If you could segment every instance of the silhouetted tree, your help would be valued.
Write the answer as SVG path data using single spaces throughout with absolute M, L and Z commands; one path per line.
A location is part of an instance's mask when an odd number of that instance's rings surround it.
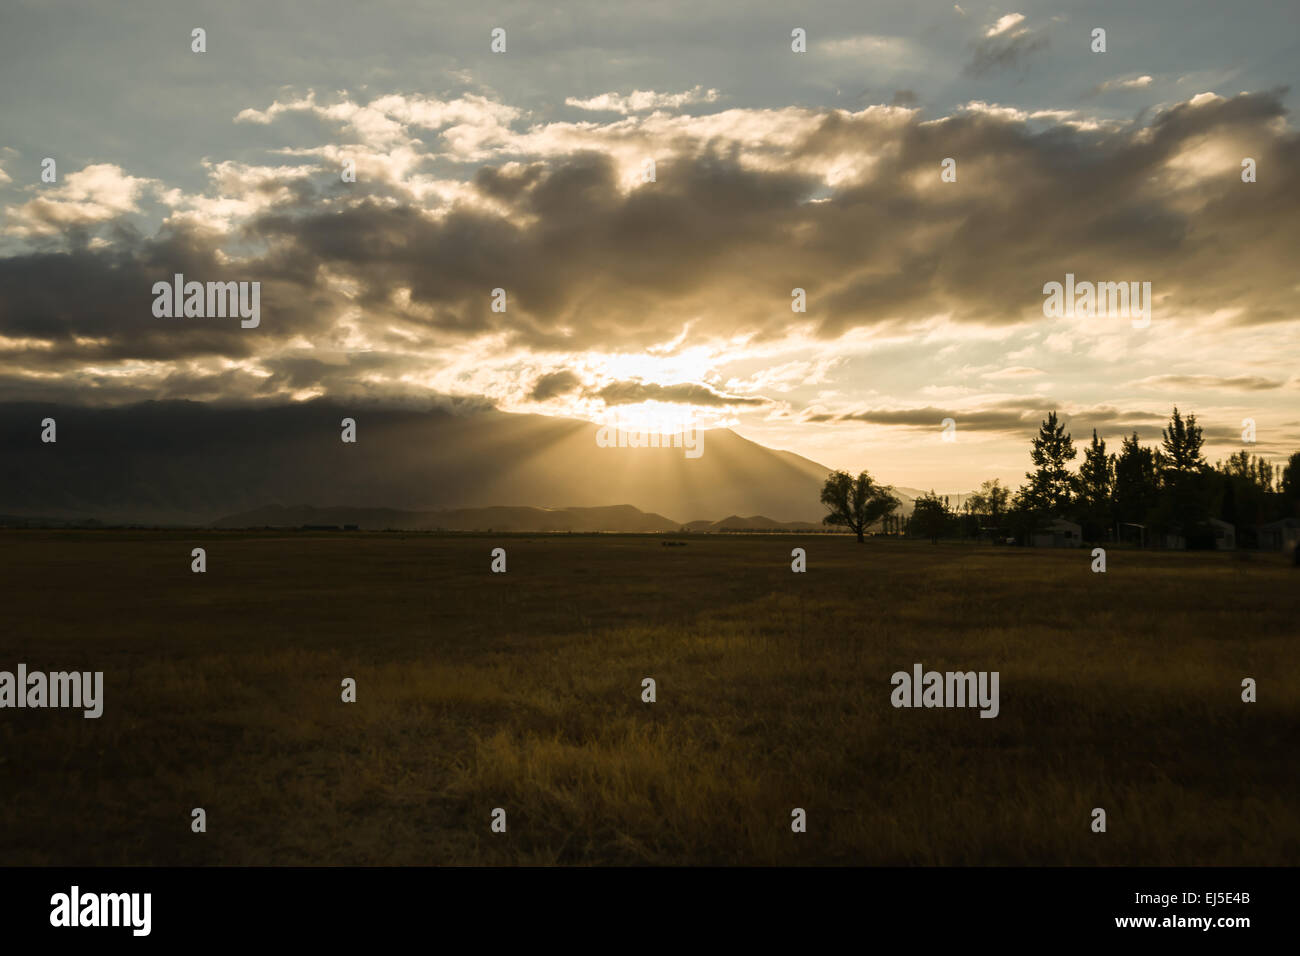
M 1010 490 L 1002 486 L 999 479 L 985 480 L 979 489 L 968 497 L 965 508 L 968 514 L 975 515 L 987 520 L 990 527 L 1001 528 L 1008 509 L 1010 498 Z
M 1167 428 L 1162 430 L 1162 443 L 1167 461 L 1167 467 L 1175 472 L 1187 474 L 1199 472 L 1207 466 L 1201 455 L 1203 440 L 1202 429 L 1197 425 L 1195 415 L 1189 415 L 1185 423 L 1175 405 Z
M 820 500 L 830 511 L 823 519 L 823 524 L 846 527 L 856 533 L 858 542 L 863 542 L 865 529 L 873 523 L 894 511 L 900 504 L 887 487 L 876 484 L 867 471 L 863 471 L 855 478 L 846 472 L 837 470 L 828 476 L 821 492 Z
M 1222 519 L 1240 527 L 1239 541 L 1254 542 L 1254 526 L 1266 523 L 1280 516 L 1285 509 L 1280 496 L 1274 489 L 1279 469 L 1266 459 L 1241 450 L 1230 455 L 1226 462 L 1217 462 L 1214 475 L 1219 489 L 1217 494 L 1218 504 L 1217 512 Z
M 1078 512 L 1085 539 L 1094 541 L 1103 538 L 1106 530 L 1110 525 L 1115 475 L 1114 458 L 1107 456 L 1105 441 L 1098 438 L 1097 432 L 1094 428 L 1091 443 L 1085 450 L 1084 462 L 1081 466 L 1077 480 L 1078 498 Z
M 1168 427 L 1162 430 L 1162 443 L 1161 496 L 1150 521 L 1158 530 L 1175 530 L 1182 534 L 1190 547 L 1213 547 L 1213 532 L 1207 526 L 1211 511 L 1211 486 L 1207 473 L 1210 469 L 1201 454 L 1203 440 L 1202 429 L 1197 425 L 1195 415 L 1189 415 L 1185 422 L 1176 406 L 1172 412 Z
M 1077 454 L 1070 435 L 1058 421 L 1056 412 L 1052 411 L 1041 424 L 1039 433 L 1032 441 L 1031 461 L 1036 466 L 1035 471 L 1026 473 L 1027 484 L 1020 489 L 1017 505 L 1023 510 L 1040 515 L 1059 514 L 1069 507 L 1072 497 L 1073 478 L 1066 464 L 1075 458 Z
M 1116 520 L 1128 523 L 1145 524 L 1159 497 L 1160 457 L 1155 450 L 1140 445 L 1138 435 L 1135 431 L 1131 436 L 1123 439 L 1120 453 L 1114 463 L 1113 512 Z
M 948 508 L 946 500 L 937 496 L 932 491 L 915 499 L 913 513 L 908 520 L 908 533 L 931 538 L 932 543 L 937 543 L 939 538 L 949 530 L 955 517 Z
M 1287 512 L 1287 516 L 1300 516 L 1300 451 L 1292 454 L 1282 472 L 1280 484 L 1280 490 Z

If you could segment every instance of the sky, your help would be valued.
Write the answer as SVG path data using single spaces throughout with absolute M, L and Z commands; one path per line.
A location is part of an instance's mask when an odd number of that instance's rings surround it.
M 1277 460 L 1300 448 L 1296 82 L 1300 9 L 1293 3 L 1217 3 L 653 3 L 130 3 L 9 2 L 0 22 L 0 400 L 112 405 L 155 399 L 281 404 L 325 396 L 355 402 L 432 403 L 571 417 L 632 428 L 729 427 L 749 439 L 902 486 L 963 491 L 990 477 L 1019 485 L 1039 420 L 1058 409 L 1080 445 L 1096 430 L 1114 449 L 1128 432 L 1156 442 L 1173 405 L 1198 416 L 1210 461 L 1243 449 Z M 260 321 L 155 316 L 153 286 L 179 272 L 188 280 L 260 282 Z M 1150 284 L 1149 322 L 1123 315 L 1047 315 L 1045 285 L 1076 281 Z

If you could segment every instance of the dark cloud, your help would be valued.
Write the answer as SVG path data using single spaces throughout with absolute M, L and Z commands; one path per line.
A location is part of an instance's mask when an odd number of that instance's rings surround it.
M 992 402 L 982 407 L 962 409 L 930 406 L 892 409 L 888 408 L 866 409 L 840 413 L 819 412 L 802 416 L 801 421 L 826 424 L 859 423 L 939 431 L 945 418 L 954 419 L 958 431 L 997 433 L 1013 436 L 1032 433 L 1051 411 L 1056 411 L 1060 420 L 1080 433 L 1096 428 L 1101 435 L 1137 432 L 1143 438 L 1158 437 L 1160 429 L 1167 421 L 1168 413 L 1128 410 L 1102 405 L 1072 412 L 1062 410 L 1059 403 L 1047 398 L 1027 397 Z
M 983 433 L 1027 442 L 1036 434 L 1042 421 L 1054 410 L 1079 448 L 1091 440 L 1093 429 L 1108 446 L 1108 452 L 1118 452 L 1121 440 L 1135 433 L 1145 445 L 1160 446 L 1173 406 L 1159 410 L 1121 409 L 1106 404 L 1066 412 L 1059 403 L 1043 398 L 1014 398 L 971 409 L 942 408 L 933 406 L 893 409 L 867 409 L 850 412 L 804 414 L 798 421 L 834 425 L 861 423 L 940 433 L 944 418 L 953 418 L 957 432 Z M 1295 423 L 1283 423 L 1261 431 L 1258 441 L 1248 446 L 1242 443 L 1240 421 L 1207 420 L 1204 416 L 1196 416 L 1207 446 L 1227 446 L 1228 451 L 1245 448 L 1253 453 L 1265 456 L 1287 455 L 1295 449 L 1280 429 L 1294 427 Z M 1183 417 L 1187 420 L 1188 410 L 1182 407 Z
M 120 227 L 64 239 L 64 246 L 0 258 L 0 336 L 40 345 L 0 345 L 0 373 L 67 373 L 126 360 L 256 359 L 273 373 L 265 387 L 349 388 L 379 372 L 414 371 L 438 347 L 490 332 L 525 349 L 645 348 L 676 338 L 688 321 L 695 336 L 783 337 L 796 318 L 823 339 L 860 327 L 905 328 L 939 314 L 982 326 L 1042 321 L 1042 285 L 1073 272 L 1080 281 L 1150 281 L 1157 300 L 1153 321 L 1237 309 L 1241 326 L 1294 319 L 1294 250 L 1300 247 L 1300 199 L 1292 159 L 1300 145 L 1275 92 L 1178 105 L 1143 127 L 1081 129 L 1050 118 L 1029 121 L 977 109 L 931 123 L 898 114 L 828 112 L 803 140 L 759 163 L 728 146 L 664 153 L 654 182 L 627 191 L 610 156 L 585 151 L 543 162 L 483 168 L 469 184 L 476 200 L 431 211 L 381 183 L 358 195 L 297 185 L 286 199 L 228 236 L 171 228 L 150 238 Z M 154 319 L 151 286 L 176 272 L 196 280 L 262 281 L 262 322 L 258 330 L 220 319 Z M 274 356 L 295 341 L 329 345 L 343 310 L 356 307 L 367 334 L 384 348 L 364 360 L 303 362 Z M 827 196 L 820 168 L 866 156 L 875 160 Z M 727 399 L 698 386 L 666 394 L 711 404 L 763 404 L 759 399 Z M 1234 156 L 1258 160 L 1260 181 L 1244 185 Z M 808 314 L 791 317 L 789 295 L 796 286 L 808 292 Z M 958 182 L 939 183 L 939 160 L 957 159 Z M 507 312 L 492 312 L 491 291 L 507 290 Z M 338 277 L 357 288 L 355 301 L 338 292 Z M 249 380 L 231 373 L 224 383 L 246 389 Z M 203 394 L 223 380 L 200 375 Z M 245 254 L 227 261 L 220 253 L 233 245 Z M 612 386 L 616 401 L 636 392 Z
M 581 383 L 577 375 L 566 369 L 541 376 L 536 381 L 528 397 L 534 401 L 544 401 L 571 392 L 579 387 Z
M 1134 386 L 1156 388 L 1192 388 L 1201 389 L 1214 388 L 1244 391 L 1260 391 L 1278 389 L 1286 384 L 1285 380 L 1267 378 L 1260 376 L 1233 376 L 1229 377 L 1208 375 L 1179 375 L 1170 374 L 1149 377 L 1130 383 Z
M 539 171 L 479 173 L 495 199 L 510 199 L 511 216 L 466 207 L 434 220 L 415 208 L 365 201 L 343 211 L 296 216 L 281 213 L 262 219 L 255 228 L 307 263 L 319 263 L 357 280 L 363 287 L 362 305 L 388 308 L 394 289 L 406 287 L 425 327 L 464 336 L 493 331 L 532 347 L 581 348 L 619 336 L 631 345 L 655 343 L 682 323 L 682 302 L 717 302 L 731 286 L 739 297 L 750 281 L 739 269 L 748 252 L 771 258 L 776 235 L 800 219 L 801 202 L 815 187 L 811 176 L 747 171 L 732 158 L 711 156 L 661 162 L 655 185 L 624 194 L 610 157 L 583 152 Z M 489 295 L 494 287 L 507 290 L 507 312 L 492 312 Z
M 654 401 L 712 407 L 743 406 L 760 406 L 768 403 L 766 399 L 731 396 L 719 393 L 704 385 L 692 383 L 675 384 L 666 386 L 636 381 L 624 381 L 611 384 L 586 394 L 602 399 L 609 406 L 633 404 L 649 401 Z
M 106 247 L 79 246 L 60 252 L 33 252 L 0 259 L 0 335 L 43 342 L 45 347 L 24 350 L 21 356 L 47 368 L 125 360 L 166 360 L 217 355 L 235 359 L 256 356 L 271 342 L 329 329 L 338 298 L 316 284 L 314 270 L 288 271 L 276 256 L 245 262 L 225 262 L 219 256 L 217 238 L 172 228 L 151 239 L 121 228 Z M 178 272 L 188 281 L 260 282 L 260 322 L 257 328 L 242 328 L 239 318 L 158 318 L 153 315 L 154 283 L 171 282 Z

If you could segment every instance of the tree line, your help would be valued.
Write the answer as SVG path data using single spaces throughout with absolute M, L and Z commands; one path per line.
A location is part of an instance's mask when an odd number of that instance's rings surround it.
M 1214 518 L 1235 526 L 1242 545 L 1254 546 L 1256 527 L 1282 518 L 1300 516 L 1300 451 L 1293 454 L 1282 468 L 1243 449 L 1210 466 L 1203 455 L 1203 431 L 1194 414 L 1184 418 L 1175 405 L 1158 446 L 1143 446 L 1136 431 L 1122 439 L 1118 453 L 1110 452 L 1094 428 L 1076 472 L 1069 465 L 1078 458 L 1078 448 L 1055 411 L 1049 413 L 1031 442 L 1030 457 L 1033 468 L 1014 492 L 996 479 L 986 481 L 957 509 L 933 491 L 916 499 L 912 514 L 904 520 L 895 514 L 900 504 L 889 487 L 877 484 L 865 470 L 855 478 L 842 470 L 828 476 L 820 497 L 829 512 L 822 522 L 854 531 L 861 542 L 867 529 L 879 521 L 883 529 L 931 539 L 988 536 L 1025 542 L 1050 521 L 1064 518 L 1080 525 L 1082 540 L 1097 542 L 1121 540 L 1127 527 L 1143 544 L 1165 534 L 1180 534 L 1188 547 L 1214 547 Z

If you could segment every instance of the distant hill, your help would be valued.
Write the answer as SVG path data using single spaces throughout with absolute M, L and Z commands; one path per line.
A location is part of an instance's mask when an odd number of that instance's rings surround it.
M 682 448 L 610 448 L 597 445 L 598 426 L 585 421 L 484 410 L 385 408 L 318 400 L 287 405 L 239 407 L 169 400 L 102 409 L 29 403 L 0 403 L 0 512 L 15 516 L 125 524 L 202 525 L 267 506 L 396 510 L 403 512 L 457 511 L 514 506 L 567 511 L 629 504 L 652 516 L 766 515 L 776 521 L 821 521 L 819 491 L 829 468 L 794 454 L 770 449 L 723 429 L 702 432 L 699 457 L 687 458 Z M 40 422 L 48 416 L 57 420 L 57 443 L 42 444 Z M 357 422 L 357 443 L 340 441 L 340 421 L 346 417 Z
M 924 490 L 900 486 L 894 488 L 895 495 L 902 501 L 904 506 L 900 510 L 900 514 L 910 515 L 913 509 L 915 499 L 930 493 L 928 490 Z M 948 492 L 939 491 L 935 492 L 939 498 L 948 497 L 950 506 L 953 511 L 960 511 L 962 504 L 970 497 L 973 492 Z
M 644 533 L 689 531 L 694 532 L 763 531 L 827 531 L 820 523 L 800 522 L 779 522 L 763 516 L 740 517 L 734 515 L 718 521 L 698 520 L 683 524 L 658 514 L 649 514 L 627 505 L 600 508 L 541 509 L 528 507 L 497 507 L 418 512 L 389 509 L 329 508 L 269 506 L 224 517 L 212 523 L 214 527 L 224 529 L 269 528 L 301 529 L 306 528 L 355 528 L 359 530 L 490 531 L 539 533 L 546 532 L 607 532 Z
M 82 528 L 101 527 L 103 523 L 93 519 L 57 518 L 44 515 L 8 515 L 0 514 L 0 528 Z
M 712 523 L 706 528 L 699 530 L 716 531 L 771 531 L 826 530 L 820 522 L 781 522 L 759 515 L 744 517 L 732 515 L 724 519 Z
M 31 403 L 0 403 L 0 508 L 6 524 L 208 525 L 235 520 L 255 525 L 355 524 L 362 527 L 524 528 L 528 530 L 677 530 L 677 519 L 705 515 L 687 525 L 694 530 L 798 530 L 801 523 L 821 528 L 820 490 L 830 468 L 792 453 L 767 448 L 724 429 L 700 432 L 700 456 L 689 459 L 682 448 L 607 448 L 597 444 L 598 426 L 588 422 L 491 410 L 384 408 L 319 400 L 289 405 L 233 407 L 175 400 L 99 409 Z M 910 514 L 918 489 L 896 488 L 902 518 Z M 40 422 L 48 416 L 57 420 L 58 442 L 42 444 Z M 353 445 L 340 440 L 341 419 L 355 419 L 358 441 Z M 283 509 L 277 520 L 255 520 L 249 516 L 265 508 Z M 338 516 L 304 517 L 313 510 L 339 509 Z M 286 515 L 298 508 L 300 521 Z
M 224 517 L 212 524 L 219 529 L 251 528 L 356 527 L 362 530 L 418 530 L 532 532 L 613 532 L 636 533 L 678 531 L 681 525 L 658 514 L 647 514 L 630 505 L 596 508 L 541 509 L 529 507 L 496 507 L 419 512 L 384 509 L 290 507 L 270 506 Z

